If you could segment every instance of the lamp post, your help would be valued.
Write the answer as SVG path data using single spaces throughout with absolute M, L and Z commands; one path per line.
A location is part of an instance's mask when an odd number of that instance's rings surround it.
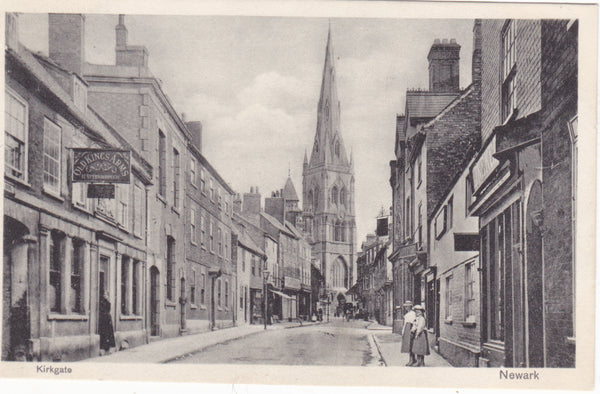
M 264 327 L 265 331 L 267 329 L 268 307 L 268 302 L 267 283 L 270 272 L 267 270 L 263 270 L 263 287 L 264 309 L 263 317 L 264 323 Z

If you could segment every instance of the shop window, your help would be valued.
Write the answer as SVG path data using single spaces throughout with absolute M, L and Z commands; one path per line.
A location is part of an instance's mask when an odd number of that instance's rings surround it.
M 475 317 L 476 313 L 475 306 L 475 280 L 474 274 L 475 268 L 473 262 L 465 264 L 465 322 L 475 322 Z
M 129 315 L 128 300 L 129 274 L 130 264 L 130 258 L 126 256 L 122 256 L 121 263 L 121 315 Z
M 15 93 L 7 89 L 5 92 L 5 174 L 9 175 L 20 180 L 27 181 L 27 173 L 26 173 L 28 157 L 27 143 L 28 139 L 28 106 L 26 102 Z
M 139 284 L 140 266 L 140 261 L 134 259 L 132 269 L 132 311 L 134 315 L 140 315 L 140 308 L 139 301 L 140 299 L 139 294 L 140 288 Z
M 62 264 L 64 260 L 64 251 L 65 235 L 57 231 L 51 231 L 49 239 L 49 259 L 50 257 L 49 266 L 49 303 L 51 312 L 61 313 L 62 309 L 61 297 L 62 293 L 62 273 L 63 269 Z
M 71 290 L 70 310 L 74 313 L 83 313 L 82 294 L 82 280 L 84 257 L 84 245 L 83 241 L 74 239 L 72 243 L 73 249 L 71 263 L 71 276 L 70 280 Z
M 167 270 L 166 274 L 167 286 L 167 299 L 170 301 L 174 301 L 175 295 L 175 277 L 174 273 L 175 255 L 175 241 L 172 237 L 167 237 Z

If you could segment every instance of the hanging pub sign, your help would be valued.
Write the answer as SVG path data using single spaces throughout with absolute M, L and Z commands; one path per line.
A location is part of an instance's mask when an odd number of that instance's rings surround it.
M 73 148 L 73 159 L 72 182 L 79 182 L 116 183 L 130 183 L 131 164 L 130 161 L 130 151 L 122 150 L 101 149 L 79 148 Z
M 87 190 L 87 198 L 96 198 L 115 199 L 115 184 L 89 184 Z

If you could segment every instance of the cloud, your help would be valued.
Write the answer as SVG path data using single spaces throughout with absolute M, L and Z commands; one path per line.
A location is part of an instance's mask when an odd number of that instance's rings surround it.
M 280 74 L 274 71 L 270 71 L 257 75 L 252 83 L 241 91 L 238 96 L 240 104 L 246 106 L 261 104 L 268 107 L 282 109 L 292 113 L 296 113 L 304 111 L 315 104 L 315 92 L 309 81 L 304 80 L 294 77 Z

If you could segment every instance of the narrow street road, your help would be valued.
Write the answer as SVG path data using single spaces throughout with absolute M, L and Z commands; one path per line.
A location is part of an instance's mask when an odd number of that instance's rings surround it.
M 197 353 L 189 355 L 173 361 L 173 363 L 213 363 L 269 364 L 290 365 L 351 365 L 355 366 L 374 365 L 379 365 L 379 355 L 375 345 L 370 336 L 371 332 L 365 329 L 369 322 L 359 321 L 346 322 L 336 319 L 326 324 L 291 329 L 271 330 L 239 339 L 211 346 Z

